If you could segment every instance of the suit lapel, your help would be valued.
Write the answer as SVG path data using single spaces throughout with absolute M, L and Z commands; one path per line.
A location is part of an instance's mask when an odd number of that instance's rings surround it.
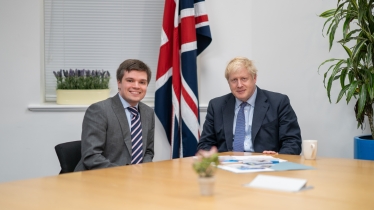
M 131 134 L 130 127 L 128 123 L 126 113 L 117 93 L 116 95 L 112 97 L 112 107 L 116 116 L 117 116 L 118 120 L 120 124 L 121 129 L 125 144 L 130 155 L 132 154 L 132 149 L 131 151 L 132 146 L 131 139 Z
M 252 142 L 254 145 L 254 140 L 262 124 L 264 118 L 268 109 L 269 105 L 267 102 L 267 97 L 266 97 L 261 89 L 257 87 L 257 95 L 255 105 L 252 122 Z
M 235 97 L 231 94 L 230 94 L 226 101 L 222 109 L 222 113 L 225 137 L 227 147 L 228 151 L 232 151 L 233 133 L 233 124 L 235 112 Z
M 139 102 L 139 106 L 138 104 L 141 119 L 142 129 L 142 134 L 143 148 L 142 146 L 143 152 L 143 158 L 145 154 L 145 150 L 147 143 L 147 132 L 149 129 L 149 119 L 151 119 L 152 118 L 148 116 L 149 114 L 146 110 L 143 103 Z

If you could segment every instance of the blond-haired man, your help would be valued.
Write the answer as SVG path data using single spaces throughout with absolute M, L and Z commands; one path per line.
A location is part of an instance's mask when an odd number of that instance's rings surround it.
M 285 95 L 278 93 L 263 90 L 256 86 L 257 76 L 257 70 L 252 61 L 244 57 L 236 57 L 230 61 L 226 68 L 225 75 L 229 85 L 231 93 L 211 100 L 209 103 L 205 122 L 203 127 L 203 131 L 198 145 L 198 149 L 209 150 L 212 146 L 216 146 L 220 152 L 232 151 L 247 152 L 258 152 L 270 154 L 276 153 L 289 154 L 301 154 L 301 134 L 296 115 L 290 104 L 289 98 Z

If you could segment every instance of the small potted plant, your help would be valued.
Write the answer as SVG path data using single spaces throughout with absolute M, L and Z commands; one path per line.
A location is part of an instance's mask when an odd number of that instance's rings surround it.
M 216 147 L 212 147 L 209 151 L 199 150 L 196 155 L 197 158 L 193 164 L 193 167 L 199 177 L 199 182 L 201 195 L 211 195 L 213 194 L 214 186 L 214 180 L 215 182 L 214 176 L 217 167 L 219 163 L 219 158 Z
M 53 72 L 57 80 L 57 88 L 56 93 L 57 97 L 56 104 L 63 104 L 88 105 L 104 99 L 108 98 L 110 93 L 109 86 L 110 74 L 108 71 L 100 70 L 71 70 L 62 70 L 55 72 Z

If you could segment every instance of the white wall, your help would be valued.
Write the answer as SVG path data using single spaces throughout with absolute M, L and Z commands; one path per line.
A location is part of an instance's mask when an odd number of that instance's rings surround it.
M 353 136 L 369 132 L 357 130 L 353 109 L 354 104 L 345 105 L 344 101 L 339 104 L 329 104 L 322 82 L 323 74 L 317 74 L 317 68 L 320 63 L 328 58 L 343 55 L 342 50 L 333 50 L 329 54 L 327 39 L 322 37 L 321 30 L 324 21 L 316 15 L 335 6 L 336 0 L 271 0 L 256 1 L 252 0 L 206 0 L 213 39 L 212 43 L 199 59 L 200 104 L 207 105 L 210 99 L 228 93 L 229 89 L 223 74 L 227 62 L 233 57 L 240 55 L 254 60 L 259 70 L 258 86 L 265 89 L 283 93 L 289 96 L 293 107 L 297 113 L 302 132 L 303 139 L 319 139 L 319 156 L 353 158 Z M 58 143 L 80 139 L 81 125 L 84 112 L 32 112 L 27 110 L 28 105 L 43 102 L 42 69 L 42 1 L 14 0 L 0 0 L 0 95 L 1 99 L 0 104 L 0 182 L 59 174 L 60 170 L 54 147 Z M 156 136 L 156 160 L 166 159 L 169 152 L 164 139 L 159 139 L 159 132 Z M 334 102 L 337 94 L 334 89 Z M 205 113 L 201 113 L 202 121 Z
M 328 49 L 328 39 L 323 37 L 321 32 L 324 20 L 317 15 L 328 9 L 335 7 L 337 1 L 333 0 L 286 0 L 278 1 L 274 0 L 252 1 L 240 0 L 229 1 L 207 1 L 213 38 L 213 43 L 201 57 L 202 68 L 200 72 L 200 104 L 207 104 L 210 99 L 230 91 L 223 74 L 227 62 L 234 56 L 246 56 L 254 60 L 259 72 L 257 84 L 260 88 L 287 94 L 291 100 L 291 104 L 297 114 L 303 139 L 319 139 L 319 156 L 348 158 L 353 158 L 353 136 L 369 133 L 368 128 L 364 131 L 356 128 L 356 123 L 353 109 L 354 105 L 353 100 L 347 105 L 343 99 L 338 105 L 335 101 L 339 90 L 337 86 L 333 90 L 332 98 L 333 104 L 329 103 L 323 84 L 323 70 L 319 75 L 317 71 L 319 65 L 326 59 L 344 57 L 345 53 L 337 44 L 329 54 Z

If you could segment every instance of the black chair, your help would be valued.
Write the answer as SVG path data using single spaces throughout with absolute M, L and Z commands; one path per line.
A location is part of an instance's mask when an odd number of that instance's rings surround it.
M 61 169 L 60 174 L 72 172 L 74 172 L 74 170 L 81 158 L 81 141 L 72 141 L 74 142 L 69 142 L 58 144 L 55 148 L 61 167 Z

